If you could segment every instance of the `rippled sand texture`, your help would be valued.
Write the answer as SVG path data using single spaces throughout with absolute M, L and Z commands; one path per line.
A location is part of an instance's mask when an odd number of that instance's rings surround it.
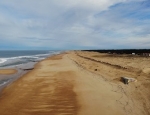
M 55 62 L 55 58 L 56 60 L 60 58 L 57 58 L 53 57 L 52 60 L 48 59 L 37 65 L 35 70 L 34 70 L 23 77 L 11 85 L 9 86 L 4 90 L 2 95 L 0 99 L 0 103 L 1 107 L 0 108 L 0 114 L 3 115 L 55 115 L 59 115 L 57 114 L 66 115 L 73 115 L 77 114 L 77 110 L 79 109 L 76 98 L 76 94 L 73 90 L 74 86 L 73 80 L 74 76 L 74 72 L 70 71 L 68 71 L 69 66 L 67 64 L 69 63 L 62 63 L 65 65 L 61 66 L 61 61 L 57 62 Z M 67 71 L 65 71 L 64 67 L 66 67 Z M 56 69 L 54 66 L 56 66 L 57 65 Z M 59 69 L 59 71 L 56 70 Z

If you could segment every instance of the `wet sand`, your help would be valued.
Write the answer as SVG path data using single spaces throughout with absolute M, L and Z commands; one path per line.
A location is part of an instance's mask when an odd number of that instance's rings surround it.
M 0 75 L 8 75 L 17 73 L 17 70 L 15 69 L 1 69 L 0 71 Z
M 149 90 L 149 80 L 145 81 L 143 80 L 148 79 L 148 73 L 143 72 L 139 73 L 131 65 L 132 69 L 127 70 L 121 66 L 120 62 L 118 66 L 115 65 L 119 63 L 114 63 L 114 58 L 111 58 L 112 56 L 107 57 L 100 54 L 87 52 L 70 52 L 57 55 L 53 56 L 42 61 L 35 65 L 34 69 L 18 79 L 11 84 L 6 87 L 2 92 L 0 98 L 0 115 L 149 115 L 150 112 L 149 107 L 150 102 L 148 88 Z M 125 85 L 119 80 L 121 76 L 129 76 L 138 79 L 138 81 Z M 137 73 L 142 77 L 136 78 Z M 116 57 L 116 61 L 121 58 Z M 95 55 L 98 57 L 95 60 Z M 144 85 L 145 82 L 148 85 Z
M 8 85 L 12 83 L 19 78 L 25 74 L 33 69 L 35 64 L 37 63 L 35 62 L 28 62 L 30 63 L 22 64 L 22 65 L 6 67 L 0 68 L 0 92 L 1 94 L 1 90 L 7 86 Z

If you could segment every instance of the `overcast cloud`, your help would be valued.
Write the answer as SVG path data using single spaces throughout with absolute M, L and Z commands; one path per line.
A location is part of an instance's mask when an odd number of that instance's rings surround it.
M 0 49 L 109 49 L 138 48 L 150 48 L 150 0 L 31 0 L 4 0 L 0 2 Z

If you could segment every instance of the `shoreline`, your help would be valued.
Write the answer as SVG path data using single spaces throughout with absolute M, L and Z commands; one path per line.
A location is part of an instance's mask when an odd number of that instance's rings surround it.
M 149 59 L 143 58 L 143 63 L 135 63 L 140 60 L 138 58 L 134 59 L 126 57 L 114 57 L 106 55 L 95 53 L 86 52 L 78 51 L 68 51 L 70 52 L 63 53 L 56 55 L 51 56 L 39 62 L 34 65 L 34 69 L 24 75 L 11 84 L 4 88 L 0 96 L 0 114 L 7 115 L 15 115 L 17 114 L 32 115 L 36 114 L 41 115 L 58 114 L 89 115 L 97 115 L 101 114 L 106 115 L 136 115 L 149 115 L 150 112 L 148 108 L 150 104 L 149 95 L 150 95 L 148 82 L 149 83 L 147 74 L 139 73 L 132 68 L 139 64 L 139 70 L 143 67 L 148 67 L 148 65 L 141 65 L 149 61 Z M 132 82 L 127 85 L 118 80 L 123 75 L 135 78 L 137 74 L 139 75 L 136 82 Z M 125 65 L 126 61 L 131 62 L 130 69 L 116 68 L 112 64 L 117 64 L 120 66 Z M 99 63 L 100 60 L 106 63 Z M 86 59 L 79 56 L 80 55 L 87 58 Z
M 16 73 L 10 74 L 0 74 L 0 83 L 1 81 L 0 86 L 0 95 L 1 93 L 5 87 L 9 86 L 11 84 L 15 81 L 17 80 L 24 75 L 30 71 L 31 70 L 25 70 L 29 68 L 35 68 L 33 67 L 37 64 L 36 63 L 30 62 L 31 63 L 27 63 L 19 66 L 15 66 L 10 68 L 11 67 L 5 67 L 2 69 L 2 67 L 0 70 L 3 70 L 3 69 L 8 70 L 10 69 L 11 70 L 16 70 Z
M 0 74 L 0 94 L 2 93 L 3 89 L 10 85 L 11 84 L 15 81 L 22 77 L 29 72 L 35 68 L 37 64 L 44 60 L 46 60 L 46 59 L 56 55 L 58 55 L 62 53 L 65 53 L 63 52 L 58 52 L 60 53 L 52 54 L 44 59 L 39 61 L 35 61 L 29 62 L 22 64 L 14 66 L 6 67 L 0 67 L 0 71 L 5 69 L 6 71 L 8 70 L 16 70 L 16 72 L 11 74 L 12 73 L 8 74 L 7 71 L 6 74 Z M 2 83 L 3 82 L 5 83 Z

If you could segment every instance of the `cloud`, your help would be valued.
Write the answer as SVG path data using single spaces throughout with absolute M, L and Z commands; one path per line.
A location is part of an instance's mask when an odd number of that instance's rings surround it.
M 150 8 L 149 9 L 150 2 L 147 0 L 75 0 L 77 1 L 69 0 L 31 0 L 21 0 L 6 0 L 4 1 L 0 1 L 0 40 L 5 42 L 5 43 L 11 43 L 19 46 L 25 49 L 33 47 L 38 49 L 43 48 L 48 49 L 86 49 L 90 48 L 95 49 L 102 48 L 100 49 L 115 48 L 133 48 L 137 48 L 139 47 L 144 48 L 148 48 L 150 45 L 149 37 L 150 31 L 149 33 L 150 27 L 147 25 L 150 24 L 150 14 L 149 16 Z M 139 45 L 133 45 L 134 43 Z M 2 42 L 0 44 L 2 47 Z

